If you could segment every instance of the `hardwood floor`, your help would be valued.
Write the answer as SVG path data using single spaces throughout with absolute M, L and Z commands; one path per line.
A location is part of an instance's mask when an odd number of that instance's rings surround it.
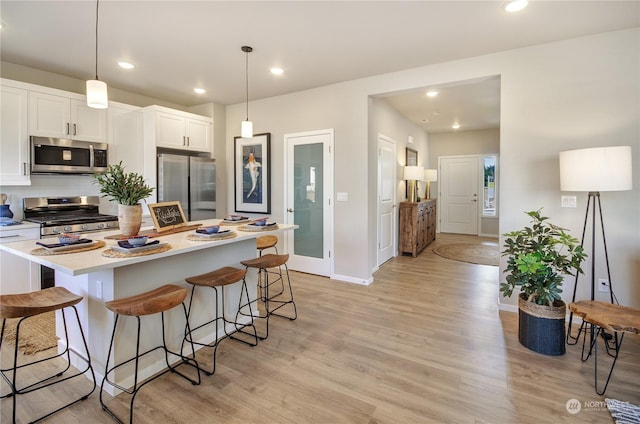
M 481 423 L 599 423 L 612 421 L 601 396 L 593 390 L 593 358 L 582 364 L 579 346 L 568 346 L 566 355 L 553 357 L 536 354 L 520 345 L 517 338 L 517 314 L 497 309 L 498 285 L 498 268 L 457 262 L 435 255 L 430 248 L 446 242 L 495 242 L 474 237 L 439 234 L 437 240 L 416 258 L 405 256 L 397 257 L 380 268 L 371 286 L 356 285 L 305 274 L 292 272 L 298 315 L 297 321 L 272 318 L 269 339 L 253 348 L 230 340 L 223 342 L 219 348 L 216 375 L 204 378 L 199 387 L 168 373 L 142 389 L 136 400 L 136 423 Z M 640 339 L 628 334 L 606 396 L 640 405 Z M 50 423 L 113 423 L 101 410 L 96 391 L 90 398 L 52 417 Z M 565 405 L 572 399 L 577 399 L 583 408 L 578 414 L 570 414 Z M 7 423 L 10 416 L 10 400 L 1 402 L 1 421 Z M 205 355 L 200 351 L 197 359 L 210 363 L 209 352 Z M 120 396 L 110 401 L 119 409 Z M 41 403 L 43 396 L 39 395 L 30 404 Z

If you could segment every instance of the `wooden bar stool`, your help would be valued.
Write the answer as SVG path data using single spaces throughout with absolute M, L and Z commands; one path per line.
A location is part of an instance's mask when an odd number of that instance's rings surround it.
M 265 340 L 268 336 L 269 330 L 269 316 L 274 315 L 293 320 L 297 319 L 297 311 L 291 286 L 287 263 L 289 256 L 288 254 L 281 255 L 271 254 L 267 254 L 250 260 L 241 261 L 241 264 L 248 268 L 256 268 L 258 271 L 258 281 L 260 292 L 264 295 L 249 304 L 260 300 L 264 303 L 265 311 L 265 316 L 260 318 L 266 319 L 266 330 L 264 336 L 258 337 Z M 280 296 L 274 296 L 269 294 L 269 287 L 280 282 L 284 285 L 284 276 L 281 268 L 284 267 L 286 278 L 286 282 L 288 289 L 288 296 L 285 292 Z M 287 305 L 292 305 L 293 309 L 292 313 L 288 315 L 284 315 L 276 312 Z M 274 280 L 270 280 L 270 275 L 278 276 Z M 278 268 L 278 271 L 269 271 L 270 268 Z M 282 296 L 286 296 L 283 300 Z M 273 304 L 277 305 L 274 308 Z
M 238 321 L 240 313 L 240 307 L 243 303 L 242 298 L 246 296 L 248 304 L 249 294 L 245 279 L 246 269 L 240 269 L 232 267 L 224 267 L 205 274 L 185 278 L 185 282 L 192 284 L 191 296 L 187 316 L 191 319 L 192 308 L 194 295 L 197 287 L 207 287 L 213 289 L 214 295 L 214 318 L 204 323 L 186 329 L 184 341 L 196 345 L 213 348 L 211 371 L 199 368 L 208 375 L 215 374 L 217 349 L 222 340 L 230 338 L 255 347 L 258 342 L 257 332 L 251 315 L 251 321 L 243 323 Z M 239 310 L 233 322 L 225 316 L 225 298 L 224 289 L 227 285 L 242 281 L 239 303 Z M 212 324 L 215 325 L 215 339 L 208 343 L 193 340 L 193 333 L 199 329 Z M 236 333 L 246 334 L 254 340 L 249 341 L 236 337 Z M 219 333 L 219 323 L 223 328 L 223 337 Z M 244 330 L 248 327 L 253 328 L 253 333 Z M 227 329 L 226 324 L 233 326 L 233 331 Z M 218 304 L 221 303 L 222 314 L 219 313 Z M 221 295 L 219 300 L 218 293 L 220 287 Z
M 11 392 L 1 398 L 12 397 L 13 401 L 12 421 L 16 423 L 16 416 L 17 396 L 35 391 L 58 384 L 76 377 L 86 378 L 84 375 L 88 370 L 93 384 L 89 392 L 80 395 L 70 402 L 30 422 L 39 421 L 56 413 L 67 407 L 87 398 L 96 388 L 95 376 L 91 363 L 87 344 L 77 310 L 75 305 L 82 301 L 83 297 L 74 294 L 62 287 L 53 287 L 29 293 L 0 295 L 0 318 L 2 318 L 2 328 L 0 332 L 0 352 L 2 351 L 7 319 L 20 318 L 16 325 L 15 336 L 15 347 L 13 353 L 13 365 L 9 368 L 0 368 L 0 373 L 5 382 L 10 386 Z M 61 310 L 65 336 L 65 346 L 63 351 L 40 359 L 18 365 L 18 349 L 20 338 L 20 330 L 27 319 L 47 312 Z M 78 328 L 82 339 L 84 351 L 80 353 L 70 347 L 66 313 L 69 309 L 73 309 Z M 17 376 L 19 370 L 25 375 L 27 368 L 32 373 L 38 372 L 33 367 L 43 363 L 54 364 L 49 367 L 40 367 L 48 370 L 45 377 L 34 383 L 19 388 Z M 80 371 L 71 368 L 71 352 L 85 364 Z M 66 361 L 52 361 L 61 357 L 65 357 Z
M 256 238 L 256 246 L 258 250 L 260 256 L 262 256 L 265 250 L 270 248 L 274 249 L 276 255 L 278 253 L 277 244 L 278 240 L 277 236 L 271 235 L 264 235 Z M 281 286 L 278 293 L 273 293 L 271 296 L 272 298 L 280 295 L 284 293 L 284 284 L 282 279 L 280 279 Z M 261 300 L 265 297 L 262 289 L 262 285 L 260 283 L 258 284 Z M 263 274 L 258 274 L 259 279 Z
M 100 401 L 103 410 L 117 421 L 122 422 L 107 406 L 103 400 L 103 391 L 105 383 L 131 395 L 129 423 L 133 422 L 135 397 L 141 388 L 167 372 L 173 372 L 183 377 L 194 385 L 200 384 L 200 374 L 197 362 L 195 360 L 195 350 L 191 344 L 193 358 L 189 358 L 180 353 L 172 352 L 167 348 L 165 332 L 165 321 L 164 312 L 181 305 L 183 309 L 188 328 L 187 310 L 184 304 L 188 289 L 172 284 L 168 284 L 147 292 L 132 296 L 107 302 L 104 305 L 115 314 L 113 330 L 108 352 L 104 376 L 101 386 Z M 109 368 L 109 363 L 113 349 L 118 321 L 121 315 L 136 317 L 137 325 L 136 354 L 131 358 Z M 162 344 L 140 354 L 140 335 L 141 321 L 139 317 L 158 313 L 161 315 L 162 331 Z M 140 358 L 158 349 L 164 350 L 167 369 L 138 384 L 138 369 Z M 125 388 L 108 378 L 119 367 L 123 366 L 135 360 L 134 380 L 132 388 Z M 194 380 L 176 369 L 183 364 L 187 364 L 196 368 L 198 377 Z M 169 354 L 179 357 L 183 360 L 179 364 L 172 366 L 169 361 Z

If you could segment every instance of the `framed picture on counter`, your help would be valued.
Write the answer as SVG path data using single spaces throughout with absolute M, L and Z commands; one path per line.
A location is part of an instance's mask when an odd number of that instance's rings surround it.
M 174 201 L 168 202 L 148 204 L 148 208 L 150 212 L 156 231 L 160 233 L 168 230 L 186 225 L 187 221 L 179 201 Z
M 255 134 L 253 138 L 234 137 L 234 186 L 235 212 L 258 213 L 270 214 L 270 133 Z

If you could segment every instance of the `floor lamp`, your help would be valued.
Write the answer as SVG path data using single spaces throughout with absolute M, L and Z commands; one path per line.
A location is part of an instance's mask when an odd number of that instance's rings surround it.
M 601 206 L 600 193 L 608 191 L 623 191 L 632 189 L 632 159 L 630 145 L 583 149 L 559 152 L 561 191 L 581 191 L 588 192 L 588 197 L 581 243 L 584 249 L 587 226 L 591 217 L 590 233 L 591 241 L 590 259 L 591 263 L 591 288 L 590 299 L 595 300 L 596 279 L 595 274 L 596 252 L 596 227 L 598 221 L 601 230 L 604 253 L 611 303 L 614 302 L 603 219 Z M 576 344 L 580 336 L 580 330 L 575 338 L 571 336 L 571 328 L 573 313 L 571 311 L 567 333 L 567 343 L 573 340 Z M 572 301 L 575 302 L 578 283 L 579 273 L 576 272 Z

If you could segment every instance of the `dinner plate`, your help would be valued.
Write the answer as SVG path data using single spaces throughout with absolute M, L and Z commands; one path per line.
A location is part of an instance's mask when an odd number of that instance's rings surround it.
M 124 248 L 117 245 L 110 246 L 112 250 L 121 253 L 137 253 L 156 249 L 167 245 L 167 243 L 155 243 L 153 244 L 148 244 L 140 247 L 128 248 Z

